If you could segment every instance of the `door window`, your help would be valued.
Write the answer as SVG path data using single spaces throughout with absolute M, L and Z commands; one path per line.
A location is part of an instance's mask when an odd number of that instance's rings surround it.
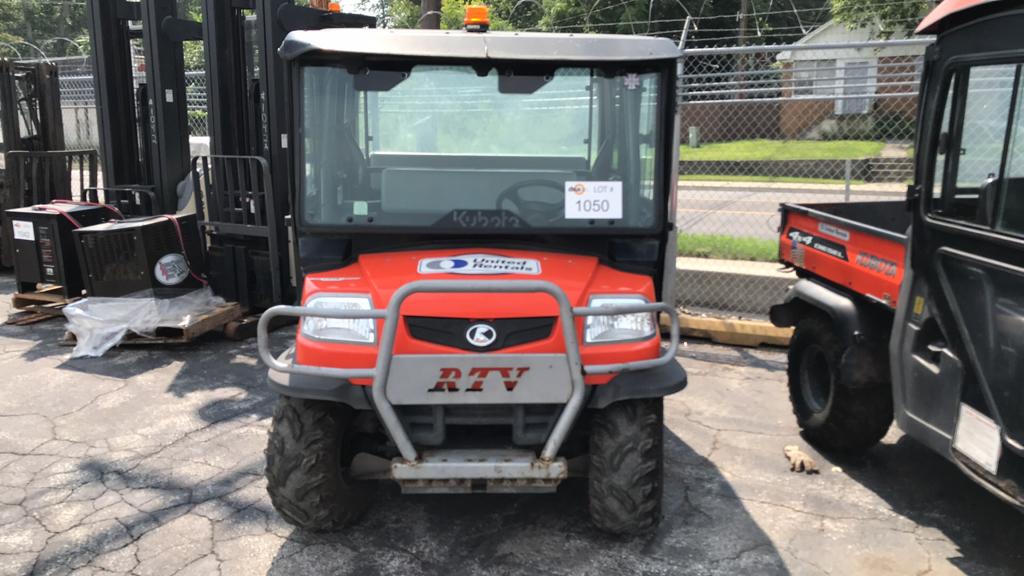
M 943 117 L 941 127 L 940 140 L 936 160 L 932 173 L 932 188 L 933 206 L 940 206 L 942 193 L 942 175 L 946 165 L 950 135 L 952 131 L 952 112 L 957 81 L 957 75 L 953 74 L 945 101 Z
M 945 164 L 945 176 L 940 195 L 933 199 L 930 210 L 937 215 L 988 228 L 994 227 L 1001 195 L 1006 195 L 1008 180 L 1003 168 L 1007 137 L 1017 111 L 1019 65 L 1012 64 L 978 66 L 959 71 L 951 88 L 952 98 L 947 100 L 946 116 L 950 119 L 939 138 L 938 161 Z M 1024 173 L 1024 162 L 1019 169 Z
M 1008 151 L 1006 157 L 1005 176 L 1003 180 L 1003 187 L 996 224 L 997 229 L 1014 234 L 1024 235 L 1024 75 L 1018 80 L 1017 93 L 1017 99 L 1015 107 L 1015 118 L 1012 124 Z

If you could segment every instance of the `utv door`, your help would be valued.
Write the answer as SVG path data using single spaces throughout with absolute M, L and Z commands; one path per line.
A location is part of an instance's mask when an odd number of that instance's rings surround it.
M 944 34 L 928 52 L 917 148 L 919 157 L 908 270 L 893 335 L 891 352 L 897 417 L 902 429 L 951 459 L 994 492 L 1017 503 L 1024 502 L 1024 292 L 1024 41 L 1019 33 L 1024 27 L 1024 11 L 983 19 Z

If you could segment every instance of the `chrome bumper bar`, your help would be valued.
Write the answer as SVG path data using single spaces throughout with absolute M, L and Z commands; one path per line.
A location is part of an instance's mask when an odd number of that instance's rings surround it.
M 679 343 L 679 324 L 676 312 L 671 306 L 661 303 L 605 307 L 572 307 L 564 291 L 552 282 L 536 280 L 426 280 L 409 283 L 395 292 L 386 309 L 336 311 L 296 306 L 274 306 L 263 313 L 258 324 L 258 350 L 261 360 L 269 367 L 279 372 L 344 379 L 365 378 L 372 379 L 371 393 L 374 409 L 405 462 L 413 465 L 421 459 L 387 396 L 388 381 L 394 354 L 394 346 L 402 305 L 407 298 L 418 293 L 546 293 L 557 302 L 565 346 L 565 357 L 571 381 L 571 392 L 563 410 L 551 432 L 540 455 L 540 462 L 553 462 L 584 405 L 585 395 L 584 375 L 617 373 L 651 369 L 667 364 L 675 359 Z M 281 362 L 270 350 L 269 327 L 273 319 L 280 316 L 295 317 L 319 317 L 331 319 L 371 319 L 384 321 L 379 341 L 376 366 L 371 369 L 345 369 Z M 668 348 L 659 358 L 632 362 L 584 366 L 581 361 L 575 319 L 579 317 L 666 312 L 670 318 L 670 342 Z

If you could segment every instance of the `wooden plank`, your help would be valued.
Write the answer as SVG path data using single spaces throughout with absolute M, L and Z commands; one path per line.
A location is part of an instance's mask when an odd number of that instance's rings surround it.
M 198 318 L 183 329 L 183 337 L 187 340 L 191 340 L 212 330 L 224 327 L 225 325 L 242 317 L 245 312 L 239 303 L 233 302 L 220 307 L 209 313 Z
M 25 312 L 23 313 L 15 314 L 8 317 L 4 324 L 18 326 L 25 326 L 41 322 L 55 318 L 55 316 L 36 312 Z
M 766 321 L 708 318 L 693 316 L 686 314 L 679 314 L 681 334 L 694 338 L 709 339 L 717 343 L 737 346 L 752 347 L 767 345 L 784 347 L 788 346 L 793 330 L 792 328 L 779 328 Z
M 45 291 L 34 292 L 30 293 L 17 293 L 12 296 L 12 307 L 19 309 L 24 309 L 30 306 L 44 304 L 65 304 L 71 301 L 63 296 L 61 287 L 54 287 L 56 291 L 52 288 Z

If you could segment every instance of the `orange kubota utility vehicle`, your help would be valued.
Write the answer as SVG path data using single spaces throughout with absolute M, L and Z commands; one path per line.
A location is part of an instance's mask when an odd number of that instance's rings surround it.
M 673 306 L 675 189 L 677 177 L 676 46 L 668 40 L 641 37 L 489 32 L 478 12 L 466 31 L 348 29 L 292 32 L 280 49 L 293 78 L 294 224 L 302 276 L 302 306 L 273 307 L 262 316 L 258 342 L 272 388 L 280 393 L 266 452 L 268 487 L 274 505 L 287 520 L 310 529 L 333 529 L 354 520 L 367 503 L 367 488 L 372 480 L 391 479 L 406 493 L 550 492 L 569 476 L 588 475 L 591 517 L 599 527 L 619 534 L 646 530 L 659 522 L 662 483 L 662 398 L 685 387 L 686 375 L 675 359 L 679 333 Z M 266 327 L 277 316 L 301 317 L 293 349 L 272 355 Z M 664 347 L 657 318 L 662 311 L 672 319 L 671 340 Z
M 1024 36 L 1024 10 L 1019 2 L 996 0 L 945 0 L 920 25 L 918 32 L 939 35 L 926 52 L 917 136 L 915 180 L 905 202 L 784 205 L 780 260 L 794 267 L 801 277 L 784 303 L 772 308 L 773 323 L 796 328 L 789 350 L 789 389 L 797 419 L 806 437 L 823 449 L 858 453 L 873 447 L 887 432 L 894 418 L 904 432 L 948 458 L 977 483 L 1024 511 Z

